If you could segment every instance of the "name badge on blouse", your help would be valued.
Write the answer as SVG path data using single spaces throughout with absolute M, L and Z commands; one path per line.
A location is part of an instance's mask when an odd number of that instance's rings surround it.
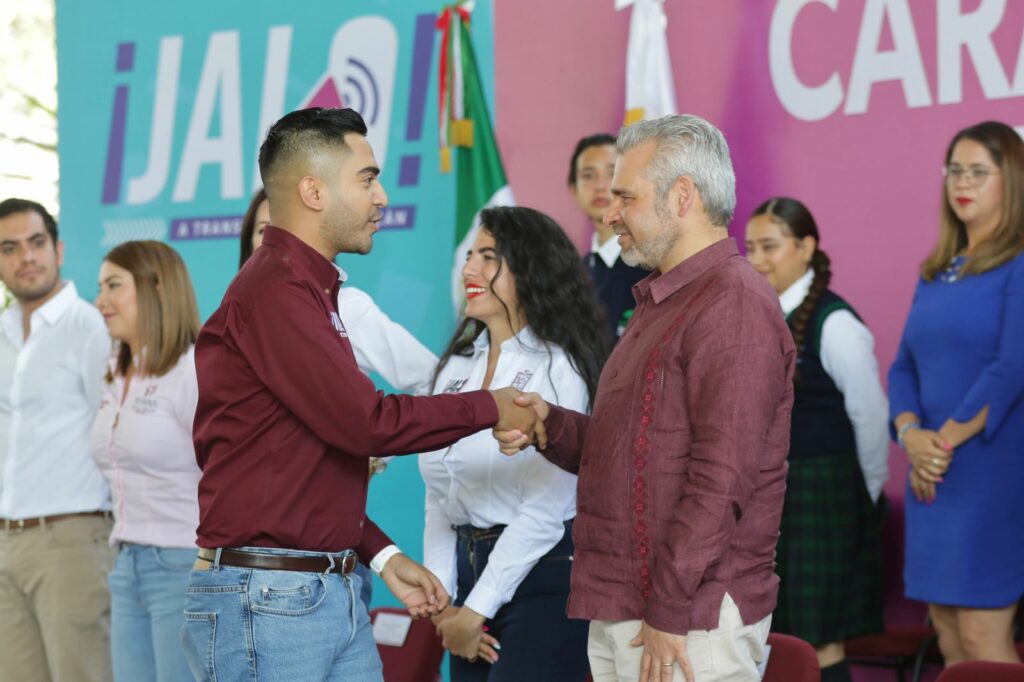
M 529 370 L 524 370 L 517 373 L 511 384 L 511 386 L 521 391 L 524 391 L 533 375 L 533 372 Z
M 158 389 L 158 385 L 154 383 L 146 386 L 141 396 L 136 396 L 132 402 L 131 407 L 134 412 L 139 415 L 147 415 L 156 413 L 158 406 L 158 400 L 154 397 Z
M 462 379 L 455 379 L 448 381 L 442 393 L 459 393 L 464 385 L 467 383 L 468 379 L 464 378 Z
M 348 334 L 340 318 L 336 312 L 332 311 L 331 310 L 330 317 L 333 326 L 342 338 L 347 338 Z

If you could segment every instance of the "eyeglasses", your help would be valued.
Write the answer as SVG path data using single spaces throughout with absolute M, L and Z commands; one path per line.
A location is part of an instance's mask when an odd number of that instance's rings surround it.
M 1000 172 L 984 166 L 977 165 L 966 168 L 956 165 L 951 165 L 943 168 L 943 174 L 947 182 L 952 185 L 956 185 L 962 178 L 966 178 L 968 185 L 972 187 L 979 187 L 985 184 L 990 175 L 999 175 Z

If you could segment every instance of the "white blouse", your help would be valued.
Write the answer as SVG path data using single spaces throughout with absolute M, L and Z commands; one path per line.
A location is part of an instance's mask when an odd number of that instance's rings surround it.
M 838 310 L 827 317 L 822 327 L 820 346 L 820 358 L 824 369 L 844 397 L 844 406 L 853 428 L 859 462 L 872 500 L 877 502 L 888 476 L 889 435 L 888 430 L 888 401 L 880 383 L 877 361 L 874 354 L 874 339 L 867 327 L 847 310 Z M 809 293 L 814 275 L 813 270 L 809 270 L 779 296 L 783 314 L 788 315 L 800 305 Z
M 134 376 L 124 396 L 124 377 L 115 377 L 112 383 L 106 384 L 92 432 L 90 452 L 110 485 L 115 523 L 110 542 L 122 541 L 161 547 L 191 548 L 196 546 L 196 531 L 199 519 L 198 486 L 201 474 L 196 461 L 192 437 L 192 429 L 198 394 L 193 347 L 182 355 L 177 364 L 162 377 Z
M 486 567 L 464 604 L 487 618 L 493 617 L 500 607 L 510 601 L 519 585 L 539 559 L 563 539 L 565 521 L 576 517 L 576 476 L 554 466 L 532 447 L 512 457 L 503 455 L 489 429 L 461 440 L 449 448 L 419 455 L 419 466 L 426 485 L 426 516 L 424 538 L 424 562 L 454 597 L 457 587 L 456 551 L 457 535 L 451 526 L 467 524 L 483 529 L 502 524 L 507 526 L 495 544 Z M 516 337 L 503 342 L 490 388 L 513 386 L 523 391 L 539 393 L 546 401 L 577 411 L 587 411 L 588 395 L 584 380 L 573 368 L 568 357 L 558 346 L 546 346 L 525 327 Z M 472 356 L 451 357 L 434 386 L 434 393 L 457 393 L 481 388 L 488 363 L 489 337 L 485 331 L 475 341 Z

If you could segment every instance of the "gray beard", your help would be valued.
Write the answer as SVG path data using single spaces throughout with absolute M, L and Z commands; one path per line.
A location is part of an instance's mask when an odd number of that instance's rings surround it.
M 652 271 L 656 269 L 674 247 L 680 235 L 666 229 L 648 242 L 641 244 L 634 241 L 630 248 L 621 250 L 621 258 L 626 264 L 635 267 L 639 267 Z

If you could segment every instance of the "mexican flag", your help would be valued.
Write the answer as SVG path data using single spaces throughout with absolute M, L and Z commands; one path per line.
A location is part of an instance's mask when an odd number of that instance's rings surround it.
M 451 284 L 456 314 L 460 313 L 465 300 L 461 274 L 466 252 L 471 248 L 479 228 L 479 212 L 486 207 L 515 204 L 506 176 L 496 142 L 469 32 L 469 20 L 473 2 L 466 2 L 444 8 L 436 24 L 442 33 L 439 93 L 439 133 L 441 149 L 441 171 L 452 171 L 452 147 L 455 147 L 456 197 L 455 246 Z
M 615 8 L 619 11 L 632 5 L 627 51 L 626 106 L 624 125 L 629 125 L 641 120 L 658 118 L 678 113 L 666 33 L 667 19 L 663 8 L 664 0 L 616 0 Z

